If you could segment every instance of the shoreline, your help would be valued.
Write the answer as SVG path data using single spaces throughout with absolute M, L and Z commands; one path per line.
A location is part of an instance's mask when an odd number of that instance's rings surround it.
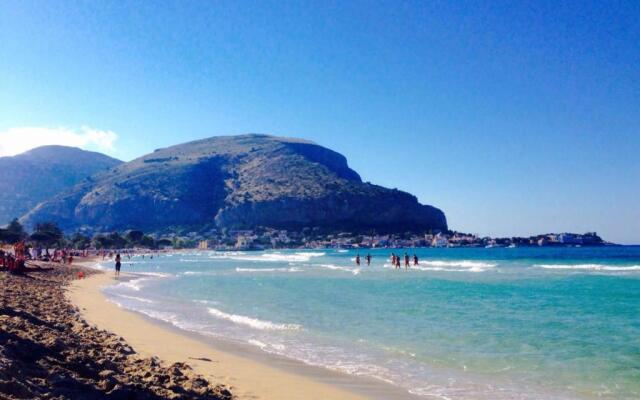
M 368 399 L 415 399 L 419 397 L 410 394 L 401 388 L 370 378 L 352 376 L 261 351 L 252 347 L 202 335 L 180 329 L 166 322 L 160 321 L 136 312 L 124 309 L 108 300 L 101 288 L 117 281 L 109 272 L 102 271 L 80 280 L 73 280 L 65 296 L 77 307 L 85 320 L 90 323 L 124 338 L 136 351 L 147 357 L 156 356 L 166 362 L 188 362 L 195 372 L 211 380 L 226 385 L 237 398 L 270 400 L 327 399 L 361 400 Z M 94 267 L 98 261 L 83 260 L 83 266 Z M 134 274 L 121 273 L 121 279 L 133 278 Z

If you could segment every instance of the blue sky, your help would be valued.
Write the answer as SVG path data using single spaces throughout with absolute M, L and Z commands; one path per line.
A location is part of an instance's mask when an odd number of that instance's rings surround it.
M 342 153 L 365 180 L 411 192 L 422 202 L 438 206 L 446 212 L 451 228 L 486 235 L 523 235 L 555 231 L 598 231 L 608 240 L 640 244 L 640 2 L 439 2 L 307 1 L 213 2 L 108 2 L 4 1 L 0 3 L 0 147 L 7 154 L 47 141 L 70 143 L 128 160 L 160 147 L 214 135 L 256 132 L 308 138 Z

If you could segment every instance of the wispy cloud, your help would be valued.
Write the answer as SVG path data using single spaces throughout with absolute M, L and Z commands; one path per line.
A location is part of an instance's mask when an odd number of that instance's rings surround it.
M 73 129 L 65 127 L 59 127 L 55 128 L 47 127 L 13 127 L 0 132 L 0 156 L 9 156 L 18 154 L 39 146 L 48 145 L 63 145 L 104 152 L 111 152 L 115 151 L 114 142 L 118 139 L 118 135 L 112 131 L 95 129 L 87 126 L 83 126 L 79 129 Z

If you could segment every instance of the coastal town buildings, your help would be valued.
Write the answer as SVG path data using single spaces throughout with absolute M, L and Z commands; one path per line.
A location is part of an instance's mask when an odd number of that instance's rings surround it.
M 299 231 L 260 227 L 254 230 L 227 230 L 211 226 L 197 231 L 186 228 L 174 228 L 170 231 L 145 233 L 138 230 L 120 232 L 78 232 L 67 237 L 60 236 L 57 240 L 65 243 L 63 247 L 79 249 L 128 248 L 180 249 L 185 248 L 204 250 L 257 250 L 295 248 L 306 248 L 310 249 L 323 248 L 354 249 L 383 248 L 410 248 L 433 247 L 440 248 L 471 247 L 481 247 L 485 248 L 502 247 L 510 248 L 514 247 L 581 246 L 595 246 L 610 245 L 594 232 L 580 234 L 567 232 L 542 234 L 528 237 L 481 237 L 473 234 L 454 231 L 444 231 L 416 233 L 409 232 L 399 233 L 377 233 L 327 232 L 317 228 L 305 228 Z M 36 236 L 32 235 L 32 241 L 38 248 L 43 245 Z
M 284 230 L 268 229 L 256 230 L 242 230 L 222 232 L 210 232 L 207 237 L 190 235 L 183 237 L 174 236 L 162 239 L 174 243 L 191 243 L 200 250 L 212 249 L 223 250 L 258 250 L 284 248 L 334 248 L 347 249 L 370 248 L 407 248 L 430 247 L 442 248 L 447 247 L 519 247 L 542 246 L 597 246 L 607 244 L 594 231 L 583 234 L 569 233 L 552 233 L 526 237 L 497 238 L 481 237 L 469 233 L 453 232 L 443 232 L 419 234 L 372 234 L 362 235 L 345 232 L 325 234 L 308 230 L 303 233 Z

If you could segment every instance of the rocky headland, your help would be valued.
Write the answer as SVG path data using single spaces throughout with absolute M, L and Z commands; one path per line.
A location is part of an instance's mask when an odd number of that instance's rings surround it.
M 422 204 L 411 194 L 362 181 L 358 173 L 351 169 L 343 155 L 310 141 L 256 134 L 233 136 L 219 136 L 160 149 L 152 153 L 96 174 L 71 188 L 41 203 L 20 219 L 29 229 L 40 222 L 49 221 L 57 223 L 66 233 L 82 229 L 100 232 L 131 229 L 156 231 L 174 227 L 189 226 L 196 230 L 200 227 L 213 225 L 219 229 L 243 230 L 259 227 L 294 230 L 314 227 L 334 231 L 362 232 L 375 230 L 379 232 L 418 232 L 447 229 L 446 217 L 440 209 Z

